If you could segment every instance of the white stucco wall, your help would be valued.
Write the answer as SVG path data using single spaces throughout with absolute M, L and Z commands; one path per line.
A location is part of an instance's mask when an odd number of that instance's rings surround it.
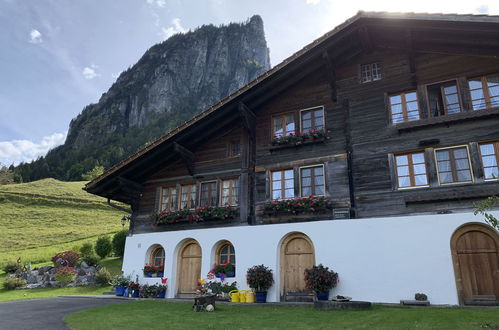
M 248 268 L 257 264 L 264 264 L 273 269 L 276 283 L 268 292 L 268 301 L 279 301 L 279 259 L 280 243 L 285 236 L 293 232 L 300 232 L 308 235 L 314 244 L 316 263 L 321 263 L 339 273 L 340 283 L 331 293 L 350 296 L 355 300 L 365 300 L 375 302 L 397 303 L 402 299 L 413 299 L 415 293 L 419 292 L 427 294 L 432 304 L 458 304 L 458 300 L 450 247 L 451 236 L 458 227 L 469 222 L 481 222 L 480 218 L 470 213 L 455 213 L 444 215 L 431 215 L 326 221 L 190 230 L 133 235 L 127 238 L 123 268 L 124 273 L 135 279 L 137 274 L 142 283 L 157 283 L 159 279 L 143 278 L 142 270 L 148 248 L 154 244 L 160 244 L 166 249 L 165 276 L 169 279 L 167 297 L 174 297 L 177 285 L 175 277 L 177 263 L 178 251 L 184 240 L 190 238 L 197 240 L 202 248 L 202 265 L 201 276 L 204 278 L 214 263 L 213 246 L 221 240 L 228 240 L 234 245 L 237 262 L 236 277 L 228 281 L 236 280 L 239 284 L 239 289 L 247 289 L 245 275 Z

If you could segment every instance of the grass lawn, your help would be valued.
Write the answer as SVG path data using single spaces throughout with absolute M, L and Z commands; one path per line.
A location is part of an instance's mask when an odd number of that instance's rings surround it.
M 14 290 L 7 290 L 3 288 L 3 282 L 7 275 L 5 274 L 0 274 L 0 301 L 20 300 L 24 299 L 43 298 L 62 296 L 87 295 L 99 295 L 106 291 L 111 291 L 112 287 L 111 286 L 101 287 L 91 287 L 57 288 L 49 288 Z M 110 272 L 113 275 L 121 273 L 121 259 L 117 258 L 108 258 L 101 261 L 101 265 L 107 268 Z
M 124 213 L 109 206 L 104 198 L 92 195 L 82 190 L 85 182 L 64 182 L 53 179 L 45 179 L 29 183 L 6 185 L 0 185 L 0 265 L 9 260 L 16 261 L 20 256 L 24 263 L 30 262 L 35 263 L 47 261 L 55 254 L 67 250 L 75 250 L 85 242 L 94 242 L 98 236 L 106 234 L 110 235 L 118 231 L 122 228 L 120 220 Z
M 254 305 L 250 306 L 218 305 L 216 311 L 212 313 L 203 312 L 197 313 L 191 311 L 192 303 L 163 302 L 159 301 L 139 301 L 131 303 L 98 307 L 68 315 L 65 319 L 68 326 L 76 330 L 93 329 L 128 329 L 163 329 L 167 328 L 178 329 L 398 329 L 497 329 L 493 326 L 499 326 L 499 309 L 429 308 L 416 308 L 375 306 L 369 311 L 319 311 L 309 307 L 270 306 Z

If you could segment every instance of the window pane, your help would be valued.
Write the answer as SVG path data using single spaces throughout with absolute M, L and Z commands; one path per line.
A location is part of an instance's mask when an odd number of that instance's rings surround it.
M 483 156 L 482 159 L 483 165 L 484 167 L 497 166 L 496 159 L 495 155 L 491 155 L 493 156 Z
M 402 106 L 401 104 L 391 105 L 392 114 L 397 114 L 402 113 Z
M 319 167 L 315 167 L 314 170 L 314 175 L 317 176 L 322 176 L 323 174 L 323 167 L 321 166 Z
M 281 181 L 274 181 L 272 184 L 272 188 L 273 190 L 277 190 L 281 189 Z
M 491 87 L 489 87 L 489 95 L 492 97 L 499 95 L 499 86 L 495 85 L 497 86 Z
M 396 156 L 396 162 L 398 166 L 405 165 L 409 164 L 408 163 L 408 156 L 406 155 L 402 155 L 400 156 Z
M 410 179 L 408 176 L 403 176 L 405 177 L 398 177 L 399 187 L 409 187 L 411 186 Z
M 306 169 L 302 169 L 301 172 L 302 177 L 310 177 L 311 175 L 311 169 L 309 168 L 304 168 Z
M 449 151 L 445 150 L 443 151 L 438 151 L 436 152 L 437 158 L 438 161 L 443 160 L 449 160 Z
M 311 178 L 309 177 L 302 177 L 302 186 L 311 186 Z
M 314 185 L 323 185 L 324 181 L 323 178 L 325 177 L 321 176 L 315 176 L 314 181 Z
M 416 92 L 412 92 L 410 93 L 406 93 L 405 96 L 406 102 L 415 101 L 417 100 L 417 97 Z
M 427 185 L 427 179 L 426 175 L 416 175 L 415 178 L 415 184 L 418 185 Z
M 499 177 L 499 172 L 497 167 L 490 167 L 488 168 L 484 168 L 485 179 L 493 179 L 495 175 L 495 177 Z
M 407 111 L 416 111 L 418 110 L 418 106 L 417 102 L 410 102 L 408 103 L 407 104 Z
M 450 161 L 441 161 L 439 162 L 438 163 L 438 168 L 439 172 L 451 171 L 451 165 Z
M 445 173 L 440 173 L 440 182 L 443 183 L 451 183 L 452 181 L 452 176 L 450 172 L 443 172 Z
M 311 187 L 306 187 L 302 186 L 302 196 L 310 196 L 312 194 L 311 191 Z
M 456 162 L 456 169 L 459 170 L 469 169 L 469 164 L 468 159 L 457 159 Z
M 400 95 L 394 95 L 396 96 L 391 96 L 390 98 L 390 102 L 393 107 L 394 104 L 398 104 L 402 103 L 402 100 Z
M 286 189 L 293 188 L 294 186 L 294 181 L 292 180 L 286 180 L 285 183 L 285 187 Z
M 283 119 L 280 117 L 275 117 L 274 120 L 274 135 L 277 136 L 282 136 L 283 132 Z
M 315 189 L 315 195 L 324 195 L 324 188 L 321 184 L 320 186 L 316 186 Z
M 465 148 L 456 148 L 458 149 L 453 149 L 455 159 L 456 158 L 467 158 L 467 149 Z
M 499 76 L 490 76 L 492 77 L 487 77 L 487 83 L 489 87 L 492 86 L 499 85 Z
M 482 155 L 492 155 L 496 152 L 494 152 L 494 148 L 493 144 L 483 144 L 481 145 L 480 146 L 480 151 Z
M 409 174 L 409 167 L 407 166 L 401 166 L 397 168 L 397 172 L 399 176 L 408 176 Z
M 469 88 L 472 89 L 482 88 L 482 83 L 480 79 L 478 78 L 476 79 L 469 80 Z
M 277 180 L 281 180 L 281 173 L 283 172 L 279 171 L 274 171 L 276 172 L 272 172 L 272 180 L 275 181 Z
M 290 198 L 294 197 L 294 189 L 286 189 L 285 192 L 285 198 Z
M 402 114 L 397 114 L 399 115 L 392 115 L 392 122 L 395 123 L 399 123 L 404 121 L 403 116 Z
M 306 119 L 310 120 L 311 118 L 311 111 L 303 111 L 302 114 L 302 119 L 304 120 L 308 120 Z
M 465 170 L 463 171 L 457 171 L 457 175 L 458 181 L 471 181 L 471 174 L 469 170 Z
M 272 198 L 274 199 L 278 199 L 282 198 L 281 193 L 281 191 L 279 190 L 274 190 L 272 193 Z
M 293 179 L 294 175 L 293 170 L 288 170 L 284 171 L 284 173 L 285 179 Z
M 424 158 L 424 153 L 414 153 L 416 154 L 412 154 L 412 158 L 413 164 L 424 163 L 425 159 Z
M 484 109 L 486 108 L 486 104 L 485 99 L 481 99 L 481 100 L 472 101 L 473 110 L 477 110 Z
M 457 93 L 457 87 L 455 85 L 451 85 L 451 86 L 444 87 L 444 93 L 448 95 L 449 94 L 453 94 Z
M 426 172 L 426 168 L 424 164 L 417 164 L 419 165 L 414 165 L 414 174 L 416 175 L 421 174 L 425 174 Z

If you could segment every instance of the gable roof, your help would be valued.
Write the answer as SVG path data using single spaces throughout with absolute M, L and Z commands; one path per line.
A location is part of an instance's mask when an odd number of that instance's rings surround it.
M 173 129 L 147 146 L 121 161 L 96 178 L 86 184 L 84 189 L 92 193 L 96 193 L 96 188 L 104 181 L 133 163 L 139 161 L 148 154 L 153 152 L 160 146 L 166 143 L 171 142 L 181 133 L 186 131 L 195 124 L 230 105 L 234 105 L 241 101 L 242 96 L 256 90 L 265 83 L 271 80 L 279 74 L 284 72 L 301 59 L 307 56 L 326 42 L 330 40 L 360 20 L 387 20 L 399 22 L 410 21 L 457 22 L 466 23 L 490 23 L 499 24 L 499 16 L 483 15 L 440 14 L 420 13 L 401 13 L 379 12 L 369 12 L 359 11 L 358 13 L 322 36 L 313 41 L 246 85 L 195 116 L 177 127 Z

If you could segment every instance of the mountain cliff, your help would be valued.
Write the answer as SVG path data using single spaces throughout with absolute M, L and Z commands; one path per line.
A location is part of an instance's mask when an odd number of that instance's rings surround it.
M 269 53 L 265 38 L 262 18 L 254 16 L 242 24 L 233 23 L 218 27 L 211 25 L 201 27 L 192 32 L 174 35 L 165 41 L 150 48 L 136 64 L 121 74 L 108 91 L 102 95 L 98 103 L 89 105 L 70 123 L 68 135 L 65 144 L 49 152 L 47 156 L 29 164 L 22 164 L 14 171 L 26 182 L 49 176 L 65 180 L 80 180 L 82 174 L 98 165 L 109 167 L 169 130 L 233 92 L 266 71 L 270 68 Z

